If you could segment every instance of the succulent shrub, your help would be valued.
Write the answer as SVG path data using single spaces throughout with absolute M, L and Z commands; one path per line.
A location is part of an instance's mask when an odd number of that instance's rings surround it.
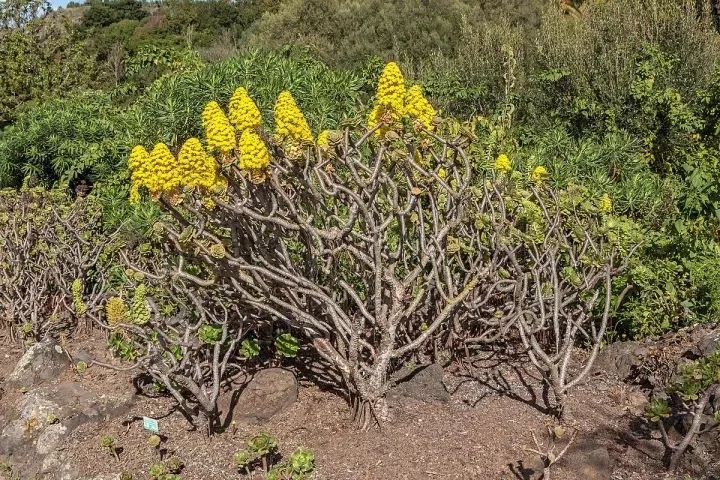
M 97 323 L 109 332 L 108 344 L 115 356 L 130 362 L 147 374 L 177 401 L 182 412 L 198 426 L 212 432 L 220 423 L 217 400 L 226 381 L 245 372 L 244 361 L 259 354 L 259 346 L 253 343 L 250 336 L 257 337 L 254 331 L 262 322 L 252 322 L 250 317 L 233 305 L 222 289 L 208 287 L 199 290 L 192 282 L 160 277 L 153 278 L 154 272 L 161 271 L 160 265 L 175 259 L 156 251 L 145 255 L 135 252 L 124 252 L 125 259 L 135 267 L 122 273 L 111 288 L 123 294 L 110 298 L 128 297 L 128 305 L 117 309 L 122 315 L 111 316 L 106 313 Z
M 325 374 L 347 389 L 360 425 L 367 428 L 387 415 L 385 395 L 392 383 L 387 379 L 404 362 L 445 333 L 455 317 L 494 329 L 496 315 L 522 339 L 533 361 L 555 388 L 559 400 L 580 379 L 567 380 L 565 368 L 574 346 L 584 338 L 593 345 L 593 358 L 607 325 L 607 306 L 597 320 L 592 314 L 602 291 L 607 305 L 609 279 L 618 272 L 612 261 L 624 244 L 627 226 L 611 217 L 612 200 L 598 195 L 596 206 L 579 211 L 590 200 L 556 193 L 544 181 L 549 172 L 543 166 L 518 179 L 508 155 L 495 158 L 493 173 L 472 186 L 478 167 L 471 155 L 483 158 L 483 146 L 473 144 L 475 123 L 463 125 L 451 119 L 441 120 L 418 86 L 408 86 L 396 63 L 385 66 L 366 123 L 314 136 L 291 92 L 281 92 L 275 104 L 275 129 L 272 135 L 257 123 L 257 107 L 246 91 L 239 91 L 227 115 L 219 104 L 211 101 L 203 111 L 204 139 L 188 138 L 177 154 L 160 143 L 150 151 L 138 145 L 129 158 L 134 202 L 148 197 L 162 207 L 170 219 L 162 226 L 170 247 L 181 260 L 147 276 L 174 279 L 194 288 L 222 291 L 229 303 L 250 318 L 278 321 L 302 335 L 329 366 Z M 482 308 L 487 291 L 509 299 L 488 321 Z M 281 355 L 297 352 L 281 335 L 275 343 Z M 221 321 L 202 330 L 202 343 L 214 339 Z M 510 300 L 515 289 L 521 293 L 514 305 Z
M 454 270 L 455 257 L 447 255 L 445 244 L 463 220 L 462 197 L 469 184 L 469 161 L 462 151 L 463 137 L 447 139 L 434 134 L 433 110 L 417 89 L 407 96 L 400 71 L 391 63 L 381 78 L 370 126 L 328 134 L 328 146 L 314 144 L 303 114 L 288 91 L 281 93 L 275 107 L 275 132 L 273 136 L 254 126 L 235 132 L 218 105 L 210 103 L 204 114 L 206 149 L 195 163 L 173 162 L 164 149 L 161 157 L 136 146 L 130 161 L 135 190 L 159 201 L 175 221 L 165 228 L 171 245 L 178 247 L 178 254 L 199 260 L 203 275 L 188 275 L 183 267 L 171 274 L 233 291 L 235 304 L 254 315 L 276 318 L 309 338 L 339 378 L 346 378 L 363 424 L 371 423 L 388 387 L 387 375 L 398 360 L 423 344 L 448 317 L 475 285 L 472 272 L 455 276 L 440 273 Z M 209 187 L 197 184 L 193 178 L 214 173 L 207 156 L 214 158 L 216 182 Z M 277 343 L 282 355 L 288 353 L 288 343 L 280 336 Z M 423 318 L 432 318 L 424 332 L 417 330 Z
M 483 252 L 485 275 L 481 288 L 467 300 L 466 317 L 459 322 L 467 329 L 459 335 L 465 345 L 478 346 L 499 341 L 519 343 L 532 365 L 540 372 L 555 396 L 557 413 L 562 414 L 567 390 L 583 380 L 591 368 L 608 328 L 613 300 L 612 278 L 627 268 L 627 260 L 640 242 L 641 231 L 633 222 L 612 214 L 612 201 L 609 196 L 596 194 L 580 187 L 554 190 L 533 171 L 528 174 L 514 171 L 509 157 L 500 154 L 487 174 L 487 180 L 473 191 L 473 215 L 476 234 L 464 236 L 457 248 Z M 570 370 L 570 363 L 577 364 L 579 346 L 587 347 L 590 353 L 581 355 L 580 369 Z
M 104 294 L 105 274 L 103 266 L 109 262 L 114 236 L 104 232 L 100 220 L 101 211 L 96 200 L 92 196 L 73 199 L 61 190 L 45 190 L 41 188 L 24 188 L 19 191 L 8 189 L 0 190 L 0 322 L 13 339 L 18 333 L 28 339 L 38 339 L 44 336 L 70 332 L 98 315 Z
M 664 394 L 654 397 L 646 407 L 645 416 L 659 428 L 666 451 L 664 460 L 669 470 L 676 470 L 685 451 L 694 444 L 697 436 L 710 432 L 720 426 L 720 411 L 717 407 L 717 402 L 720 397 L 720 352 L 715 352 L 683 366 L 679 370 L 666 387 Z M 679 440 L 667 431 L 669 426 L 674 426 L 681 436 Z

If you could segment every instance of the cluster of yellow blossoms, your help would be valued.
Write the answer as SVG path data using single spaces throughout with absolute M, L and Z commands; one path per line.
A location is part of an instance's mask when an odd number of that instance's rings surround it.
M 547 169 L 543 166 L 538 166 L 533 169 L 533 170 L 530 176 L 532 181 L 538 183 L 539 183 L 543 181 L 547 178 L 548 174 L 548 173 Z
M 496 159 L 494 163 L 494 167 L 497 171 L 506 173 L 512 171 L 512 164 L 510 158 L 505 154 L 500 154 Z
M 405 103 L 405 111 L 408 116 L 417 120 L 426 129 L 431 130 L 433 126 L 432 120 L 436 115 L 436 111 L 429 102 L 423 95 L 422 89 L 418 84 L 410 88 L 407 93 Z
M 205 151 L 199 139 L 195 138 L 190 138 L 182 146 L 178 154 L 177 169 L 177 173 L 180 178 L 181 185 L 192 187 L 196 186 L 208 189 L 212 187 L 216 182 L 217 175 L 215 159 Z
M 131 202 L 139 201 L 139 187 L 145 187 L 154 197 L 170 191 L 178 185 L 179 179 L 174 173 L 176 163 L 173 155 L 165 144 L 161 143 L 154 146 L 150 154 L 143 146 L 137 146 L 132 149 L 128 162 L 128 166 L 131 171 L 131 179 L 132 185 L 130 195 Z
M 228 104 L 228 116 L 230 121 L 235 127 L 240 134 L 247 129 L 252 128 L 259 128 L 262 120 L 260 112 L 256 104 L 250 96 L 245 88 L 239 86 L 235 91 Z
M 206 153 L 200 142 L 197 138 L 189 138 L 180 150 L 177 160 L 166 144 L 161 143 L 156 145 L 149 154 L 142 145 L 134 147 L 129 157 L 128 166 L 131 171 L 131 185 L 130 200 L 134 203 L 139 200 L 139 188 L 144 187 L 154 196 L 172 192 L 177 187 L 197 187 L 210 188 L 216 183 L 216 164 L 214 159 Z
M 121 297 L 115 296 L 109 299 L 106 304 L 106 321 L 112 328 L 119 324 L 127 322 L 129 315 L 128 307 L 124 300 Z
M 396 63 L 390 62 L 385 66 L 379 80 L 374 106 L 368 117 L 368 128 L 375 128 L 379 123 L 384 122 L 385 126 L 378 128 L 377 135 L 382 137 L 389 130 L 391 125 L 404 118 L 408 118 L 419 122 L 425 129 L 432 130 L 433 126 L 432 120 L 436 115 L 436 111 L 424 96 L 420 86 L 416 85 L 406 90 L 404 77 Z
M 270 155 L 263 141 L 257 133 L 251 129 L 247 129 L 242 132 L 239 143 L 240 155 L 238 168 L 245 170 L 262 170 L 270 164 Z
M 202 113 L 202 121 L 206 137 L 208 148 L 212 151 L 218 151 L 223 154 L 228 154 L 235 148 L 236 142 L 236 134 L 235 130 L 217 102 L 211 101 L 206 106 Z
M 313 142 L 313 137 L 309 126 L 303 114 L 297 105 L 290 92 L 286 90 L 280 93 L 278 97 L 274 108 L 275 130 L 275 135 L 282 141 L 288 140 L 292 143 L 301 144 L 309 144 Z

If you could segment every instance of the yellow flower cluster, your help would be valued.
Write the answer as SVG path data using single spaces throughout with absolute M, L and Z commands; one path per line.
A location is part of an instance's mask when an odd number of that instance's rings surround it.
M 202 113 L 202 120 L 208 147 L 211 151 L 215 150 L 225 154 L 230 152 L 235 148 L 236 136 L 235 130 L 217 102 L 211 101 L 206 106 Z
M 228 104 L 228 116 L 230 121 L 235 127 L 238 132 L 242 132 L 249 128 L 258 128 L 261 124 L 261 114 L 257 106 L 250 96 L 245 88 L 239 86 L 235 91 Z
M 384 68 L 379 80 L 376 95 L 375 106 L 377 110 L 376 115 L 382 115 L 389 111 L 394 120 L 398 120 L 404 115 L 405 97 L 406 93 L 405 86 L 405 81 L 398 65 L 394 62 L 389 62 Z
M 375 128 L 381 121 L 387 124 L 376 131 L 377 136 L 384 136 L 386 132 L 390 130 L 390 126 L 404 118 L 409 118 L 417 121 L 425 128 L 429 130 L 433 128 L 432 120 L 436 116 L 437 112 L 423 94 L 422 89 L 418 84 L 406 90 L 404 77 L 396 63 L 390 62 L 385 66 L 379 80 L 375 100 L 375 104 L 368 117 L 368 128 Z
M 533 169 L 533 170 L 530 176 L 532 181 L 538 183 L 542 182 L 548 176 L 548 172 L 546 168 L 543 166 L 538 166 Z
M 505 154 L 500 154 L 496 159 L 494 164 L 494 168 L 500 172 L 509 172 L 512 170 L 512 166 L 510 158 Z
M 207 154 L 199 139 L 195 138 L 190 138 L 184 143 L 179 152 L 178 157 L 176 174 L 180 183 L 183 185 L 191 187 L 197 186 L 210 189 L 216 182 L 216 163 L 213 157 Z
M 145 187 L 154 196 L 171 190 L 181 182 L 176 172 L 176 161 L 166 144 L 160 143 L 149 153 L 141 146 L 134 147 L 129 157 L 128 166 L 131 171 L 131 177 L 132 185 L 129 199 L 133 202 L 139 201 L 139 187 Z
M 181 186 L 211 188 L 216 182 L 216 164 L 214 158 L 207 154 L 200 142 L 197 138 L 189 138 L 180 150 L 177 160 L 166 145 L 162 143 L 156 145 L 150 154 L 141 146 L 136 146 L 131 152 L 128 162 L 128 166 L 131 171 L 131 180 L 130 201 L 134 203 L 140 200 L 139 187 L 145 187 L 154 196 L 172 192 L 177 187 Z
M 243 170 L 248 170 L 255 171 L 260 170 L 268 166 L 270 162 L 270 155 L 264 143 L 258 134 L 252 130 L 246 130 L 242 132 L 239 143 L 240 154 L 239 163 L 239 168 Z
M 275 134 L 282 140 L 289 140 L 295 143 L 303 144 L 312 143 L 313 139 L 310 128 L 303 114 L 298 107 L 294 99 L 289 91 L 282 91 L 278 97 L 274 108 L 275 130 Z
M 601 198 L 599 202 L 599 207 L 600 211 L 607 214 L 612 212 L 613 204 L 612 200 L 606 192 Z
M 407 116 L 420 122 L 424 128 L 430 130 L 433 128 L 432 121 L 436 114 L 435 110 L 427 99 L 423 95 L 422 89 L 419 85 L 415 85 L 408 90 L 405 99 L 405 112 Z

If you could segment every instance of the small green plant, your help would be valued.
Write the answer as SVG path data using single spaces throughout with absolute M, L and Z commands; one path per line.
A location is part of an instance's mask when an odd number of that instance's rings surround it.
M 646 408 L 645 415 L 650 421 L 656 424 L 661 433 L 666 450 L 664 460 L 669 471 L 676 470 L 683 454 L 693 443 L 698 436 L 717 428 L 720 423 L 720 410 L 714 410 L 711 400 L 720 396 L 720 351 L 694 361 L 682 367 L 675 378 L 668 385 L 665 392 L 668 398 L 660 397 L 653 398 Z M 678 442 L 670 437 L 665 423 L 687 425 L 682 432 L 683 436 Z
M 267 480 L 307 480 L 314 471 L 315 465 L 314 453 L 311 450 L 300 447 L 290 457 L 288 461 L 275 466 L 268 471 L 265 478 Z
M 133 476 L 132 473 L 125 471 L 120 474 L 119 480 L 133 480 Z
M 100 440 L 100 444 L 103 449 L 106 449 L 115 457 L 117 461 L 119 461 L 119 457 L 116 446 L 115 439 L 108 435 L 103 435 Z
M 234 462 L 237 468 L 245 473 L 249 474 L 255 465 L 259 462 L 262 466 L 263 471 L 267 473 L 274 457 L 278 450 L 278 443 L 275 437 L 267 433 L 260 433 L 247 442 L 248 448 L 236 452 L 234 456 Z
M 152 479 L 159 479 L 164 477 L 168 472 L 165 465 L 162 463 L 157 463 L 150 466 L 149 474 Z
M 285 333 L 280 335 L 276 338 L 275 343 L 276 351 L 280 356 L 288 358 L 292 358 L 296 357 L 300 347 L 298 341 L 295 337 L 288 333 Z
M 48 425 L 56 424 L 59 423 L 59 419 L 58 416 L 52 413 L 49 413 L 46 419 Z
M 181 478 L 179 474 L 184 467 L 184 462 L 177 457 L 172 457 L 166 461 L 153 464 L 150 468 L 149 473 L 152 480 L 178 480 Z
M 208 344 L 212 344 L 217 342 L 221 340 L 222 336 L 222 330 L 220 327 L 206 324 L 200 327 L 198 334 L 198 338 L 204 343 Z
M 85 373 L 88 367 L 88 364 L 84 361 L 80 360 L 82 361 L 78 361 L 75 365 L 75 371 L 79 374 L 81 375 Z
M 254 338 L 250 338 L 242 341 L 239 351 L 239 356 L 244 359 L 249 359 L 254 358 L 258 356 L 260 352 L 260 346 L 258 341 Z

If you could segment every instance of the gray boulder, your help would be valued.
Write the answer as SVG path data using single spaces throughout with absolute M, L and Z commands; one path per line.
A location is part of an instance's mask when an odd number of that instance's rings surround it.
M 18 362 L 14 370 L 6 379 L 8 385 L 18 388 L 31 388 L 59 377 L 57 376 L 71 364 L 68 356 L 61 346 L 52 339 L 47 339 L 33 345 L 26 351 Z
M 55 385 L 46 385 L 35 389 L 22 396 L 6 418 L 6 422 L 0 429 L 0 456 L 9 456 L 16 468 L 28 478 L 56 471 L 58 456 L 61 452 L 65 438 L 80 425 L 95 421 L 106 420 L 126 413 L 135 397 L 129 392 L 121 396 L 99 395 L 76 382 L 68 382 Z
M 219 402 L 219 408 L 226 415 L 230 414 L 233 420 L 240 423 L 249 423 L 253 424 L 262 423 L 276 415 L 290 408 L 296 401 L 298 397 L 298 383 L 294 374 L 288 370 L 277 368 L 269 368 L 258 372 L 241 392 L 236 391 L 222 397 Z
M 593 374 L 606 374 L 624 380 L 631 376 L 635 368 L 641 365 L 643 356 L 648 353 L 648 347 L 637 342 L 629 341 L 625 341 L 611 344 L 599 352 L 592 369 Z

